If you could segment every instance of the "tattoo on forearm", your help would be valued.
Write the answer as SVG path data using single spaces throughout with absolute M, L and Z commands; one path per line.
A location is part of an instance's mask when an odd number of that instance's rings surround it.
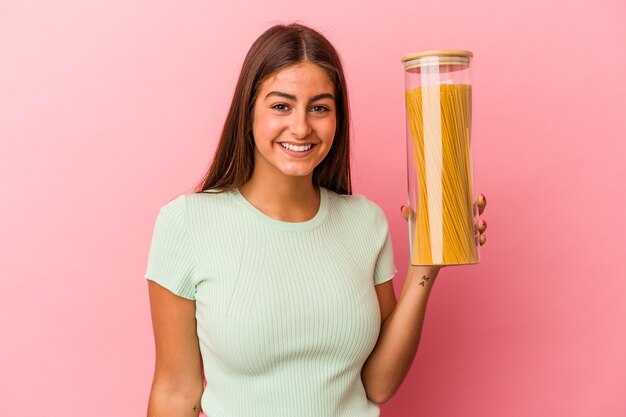
M 430 279 L 429 277 L 424 275 L 421 279 L 420 283 L 417 285 L 425 286 L 425 282 L 429 280 Z

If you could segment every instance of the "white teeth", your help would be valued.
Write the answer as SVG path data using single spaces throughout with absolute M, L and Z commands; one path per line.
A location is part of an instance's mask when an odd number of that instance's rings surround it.
M 309 150 L 312 146 L 312 144 L 310 144 L 302 146 L 297 146 L 285 143 L 280 143 L 283 147 L 292 151 L 301 152 Z

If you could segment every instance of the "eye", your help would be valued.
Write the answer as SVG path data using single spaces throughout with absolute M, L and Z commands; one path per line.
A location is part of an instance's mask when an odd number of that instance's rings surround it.
M 318 106 L 313 106 L 312 109 L 314 109 L 314 112 L 323 113 L 330 111 L 326 106 L 316 105 Z
M 278 103 L 271 107 L 271 108 L 276 110 L 280 112 L 286 112 L 288 108 L 288 105 L 282 103 Z

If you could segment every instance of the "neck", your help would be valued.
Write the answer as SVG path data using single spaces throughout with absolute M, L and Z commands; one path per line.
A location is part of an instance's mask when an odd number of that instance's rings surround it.
M 239 192 L 253 205 L 267 215 L 278 220 L 293 222 L 307 221 L 315 216 L 319 208 L 321 197 L 319 187 L 312 185 L 312 174 L 304 177 L 283 177 L 279 179 L 264 178 L 260 175 L 254 175 L 243 185 L 239 188 Z

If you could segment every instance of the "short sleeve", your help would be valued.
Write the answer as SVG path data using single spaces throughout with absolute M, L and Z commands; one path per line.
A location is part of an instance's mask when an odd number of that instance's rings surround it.
M 378 220 L 376 223 L 380 226 L 380 235 L 385 237 L 379 251 L 375 265 L 374 276 L 374 285 L 381 284 L 393 278 L 398 271 L 395 265 L 391 236 L 386 218 L 382 209 L 378 208 L 377 212 Z
M 186 223 L 184 195 L 181 195 L 160 208 L 155 222 L 151 244 L 148 257 L 147 267 L 144 277 L 157 283 L 169 290 L 173 293 L 186 299 L 195 300 L 195 291 L 194 274 L 195 270 L 194 259 L 191 242 Z

